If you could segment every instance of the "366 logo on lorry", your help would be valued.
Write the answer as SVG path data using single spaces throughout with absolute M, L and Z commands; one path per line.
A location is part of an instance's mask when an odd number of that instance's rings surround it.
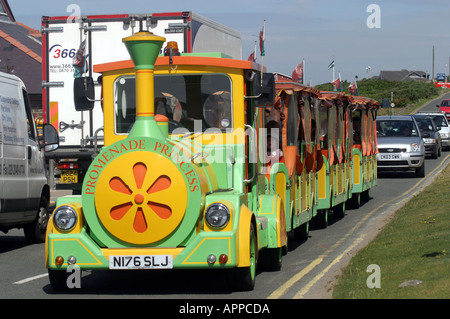
M 56 44 L 49 49 L 49 52 L 53 54 L 51 56 L 56 59 L 63 58 L 71 58 L 75 57 L 76 53 L 76 49 L 75 48 L 69 49 L 63 48 L 62 45 L 58 44 Z
M 68 73 L 76 71 L 72 64 L 72 60 L 76 55 L 76 49 L 74 48 L 70 49 L 66 48 L 59 44 L 54 44 L 49 50 L 49 56 L 53 59 L 53 63 L 50 63 L 49 68 L 50 73 Z

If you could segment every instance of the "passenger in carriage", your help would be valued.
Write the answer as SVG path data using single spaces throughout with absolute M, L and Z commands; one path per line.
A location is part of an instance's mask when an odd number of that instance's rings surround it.
M 269 165 L 279 162 L 281 162 L 284 154 L 281 148 L 280 133 L 280 126 L 278 122 L 274 121 L 270 121 L 266 124 L 267 134 L 267 148 L 266 159 L 265 163 Z
M 361 122 L 359 117 L 354 117 L 353 120 L 353 143 L 356 144 L 361 144 Z

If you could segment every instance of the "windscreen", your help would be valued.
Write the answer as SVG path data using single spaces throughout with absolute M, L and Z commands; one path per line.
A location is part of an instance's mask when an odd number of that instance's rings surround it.
M 155 75 L 155 114 L 165 115 L 169 121 L 169 133 L 207 132 L 222 131 L 232 128 L 232 107 L 231 80 L 227 74 L 179 74 L 175 75 Z M 115 80 L 114 89 L 114 100 L 115 130 L 116 134 L 128 134 L 136 119 L 135 76 L 122 76 Z
M 419 135 L 418 129 L 413 121 L 397 120 L 383 120 L 377 119 L 377 136 L 380 137 L 418 137 Z
M 444 127 L 448 127 L 447 120 L 446 122 L 445 116 L 441 115 L 430 115 L 430 116 L 434 121 L 437 126 Z

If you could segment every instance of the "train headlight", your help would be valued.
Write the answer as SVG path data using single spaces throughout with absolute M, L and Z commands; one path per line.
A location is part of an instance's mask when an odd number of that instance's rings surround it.
M 216 228 L 222 228 L 227 225 L 230 219 L 230 212 L 227 206 L 221 203 L 214 203 L 210 205 L 209 205 L 207 209 L 206 208 L 205 218 L 207 222 L 211 227 Z
M 60 230 L 63 231 L 68 231 L 72 229 L 76 224 L 78 217 L 77 213 L 72 207 L 68 206 L 60 206 L 55 210 L 53 218 L 54 225 Z

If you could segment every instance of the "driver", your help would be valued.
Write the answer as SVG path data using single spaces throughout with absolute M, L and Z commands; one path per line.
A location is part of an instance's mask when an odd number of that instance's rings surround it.
M 218 91 L 210 95 L 206 100 L 204 104 L 203 111 L 203 115 L 206 122 L 210 128 L 227 129 L 230 125 L 231 101 L 231 97 L 229 92 L 222 91 Z

